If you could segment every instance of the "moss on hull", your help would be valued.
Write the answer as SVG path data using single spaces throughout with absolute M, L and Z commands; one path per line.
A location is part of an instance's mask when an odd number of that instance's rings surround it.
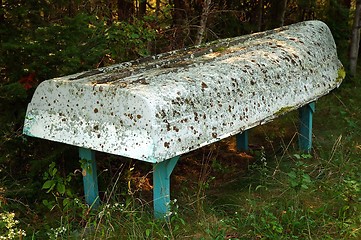
M 294 107 L 290 106 L 286 106 L 288 107 L 284 107 L 280 109 L 280 110 L 275 113 L 276 116 L 284 114 L 292 110 Z
M 343 67 L 341 67 L 338 71 L 338 77 L 336 78 L 336 82 L 340 82 L 345 78 L 346 74 L 346 73 Z

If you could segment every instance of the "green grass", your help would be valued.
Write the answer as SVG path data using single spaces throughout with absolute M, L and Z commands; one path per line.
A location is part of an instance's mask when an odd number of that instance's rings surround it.
M 236 139 L 231 138 L 182 157 L 175 169 L 171 180 L 172 199 L 176 199 L 172 204 L 172 213 L 170 222 L 152 219 L 152 197 L 150 185 L 151 179 L 150 165 L 141 162 L 121 159 L 100 154 L 100 182 L 107 190 L 102 196 L 103 203 L 99 208 L 89 211 L 88 206 L 76 197 L 79 193 L 69 195 L 60 193 L 54 190 L 39 198 L 45 198 L 48 202 L 55 201 L 47 208 L 42 203 L 42 199 L 30 207 L 23 204 L 22 198 L 1 200 L 1 217 L 6 215 L 7 219 L 0 220 L 0 235 L 6 236 L 12 228 L 17 231 L 21 229 L 27 233 L 26 239 L 279 239 L 361 239 L 361 186 L 360 175 L 361 133 L 360 128 L 361 110 L 359 88 L 346 85 L 317 101 L 313 130 L 313 148 L 312 157 L 299 153 L 297 149 L 297 111 L 285 115 L 271 123 L 250 130 L 251 157 L 230 151 L 225 153 L 225 146 Z M 13 211 L 20 222 L 9 227 L 4 225 Z M 74 176 L 72 181 L 81 181 L 81 176 Z M 64 182 L 66 189 L 71 189 L 71 183 Z M 64 207 L 64 199 L 68 199 L 70 203 Z M 13 239 L 24 239 L 19 236 Z

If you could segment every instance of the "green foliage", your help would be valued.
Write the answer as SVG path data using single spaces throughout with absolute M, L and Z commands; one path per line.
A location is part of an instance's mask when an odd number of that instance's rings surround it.
M 268 206 L 266 206 L 263 210 L 263 214 L 264 214 L 261 218 L 260 216 L 260 221 L 256 221 L 253 225 L 256 231 L 260 233 L 263 237 L 272 238 L 277 238 L 284 230 L 282 225 L 279 221 L 279 220 L 272 212 L 268 210 Z M 264 234 L 267 233 L 267 235 Z
M 6 107 L 7 105 L 16 104 L 16 103 L 24 101 L 27 97 L 27 93 L 25 88 L 18 82 L 13 83 L 2 86 L 0 86 L 0 94 L 2 102 L 2 107 Z
M 55 162 L 52 162 L 49 166 L 49 167 L 48 171 L 44 173 L 44 177 L 43 179 L 47 181 L 43 184 L 43 185 L 42 189 L 46 189 L 48 193 L 53 192 L 54 196 L 58 195 L 62 196 L 66 193 L 67 197 L 72 197 L 73 195 L 69 189 L 66 190 L 67 185 L 68 186 L 74 175 L 73 173 L 67 174 L 69 175 L 65 178 L 64 178 L 60 176 L 57 168 L 55 168 Z
M 61 219 L 55 228 L 48 225 L 46 225 L 47 230 L 47 237 L 50 239 L 54 239 L 65 238 L 75 233 L 76 227 L 77 225 L 75 221 L 76 218 L 87 219 L 91 225 L 95 213 L 90 213 L 89 208 L 86 204 L 82 203 L 71 190 L 70 184 L 74 177 L 74 173 L 70 173 L 66 176 L 64 178 L 55 166 L 55 162 L 52 162 L 49 166 L 49 168 L 44 174 L 43 180 L 46 180 L 41 188 L 47 190 L 47 193 L 51 193 L 53 197 L 53 200 L 44 199 L 42 202 L 49 210 L 53 211 L 57 211 L 61 213 Z
M 54 236 L 54 240 L 60 235 L 65 234 L 66 230 L 70 231 L 71 227 L 71 222 L 76 216 L 78 211 L 82 209 L 84 214 L 87 208 L 87 207 L 78 200 L 72 192 L 69 186 L 72 179 L 74 175 L 73 173 L 68 174 L 65 178 L 61 176 L 58 170 L 55 166 L 55 162 L 53 162 L 49 165 L 49 169 L 44 173 L 43 179 L 46 180 L 41 188 L 47 190 L 47 193 L 51 193 L 55 199 L 49 201 L 46 199 L 43 200 L 43 204 L 50 210 L 52 210 L 57 207 L 62 215 L 62 220 L 59 228 L 53 229 L 52 234 L 49 236 Z
M 59 21 L 40 21 L 41 17 L 37 16 L 37 21 L 23 12 L 27 8 L 27 4 L 19 8 L 25 18 L 29 18 L 30 28 L 26 27 L 6 25 L 2 33 L 4 37 L 1 39 L 0 60 L 0 69 L 4 77 L 8 81 L 17 81 L 23 76 L 33 72 L 37 73 L 37 77 L 42 80 L 98 67 L 105 63 L 107 54 L 111 54 L 111 62 L 129 60 L 141 56 L 145 56 L 149 54 L 147 48 L 149 43 L 155 36 L 155 31 L 151 29 L 147 21 L 151 21 L 154 19 L 148 17 L 144 20 L 136 19 L 131 23 L 123 22 L 114 22 L 107 24 L 96 16 L 84 13 L 80 13 L 71 18 L 66 16 Z M 9 19 L 15 20 L 15 12 L 9 11 Z
M 308 186 L 311 182 L 310 176 L 308 175 L 304 169 L 304 167 L 305 163 L 301 160 L 303 159 L 312 158 L 312 156 L 310 155 L 304 155 L 294 154 L 294 157 L 297 159 L 296 164 L 296 168 L 294 168 L 287 174 L 289 178 L 290 186 L 293 189 L 298 193 L 301 189 L 305 189 L 306 191 L 309 187 Z
M 53 23 L 46 25 L 37 27 L 30 39 L 26 40 L 25 50 L 31 53 L 31 58 L 32 62 L 27 64 L 27 70 L 31 72 L 37 72 L 43 78 L 51 78 L 56 76 L 68 74 L 77 72 L 95 67 L 100 63 L 100 59 L 107 53 L 107 40 L 104 36 L 106 31 L 106 26 L 101 22 L 96 20 L 95 16 L 90 16 L 83 14 L 79 14 L 73 18 L 65 17 L 63 24 Z
M 111 58 L 116 61 L 124 61 L 136 58 L 140 56 L 143 57 L 149 55 L 148 46 L 150 42 L 155 36 L 155 31 L 151 29 L 148 25 L 146 21 L 134 18 L 133 23 L 121 22 L 117 22 L 113 24 L 107 33 L 107 37 L 110 43 L 109 46 Z
M 66 147 L 32 138 L 23 136 L 22 131 L 26 108 L 37 84 L 46 79 L 99 67 L 114 62 L 108 54 L 113 53 L 115 59 L 122 60 L 133 58 L 147 54 L 147 42 L 154 34 L 145 21 L 141 20 L 130 23 L 120 23 L 104 22 L 101 17 L 89 14 L 85 11 L 74 11 L 74 15 L 64 14 L 55 6 L 65 4 L 60 2 L 54 3 L 51 7 L 49 2 L 32 0 L 20 4 L 16 1 L 4 1 L 1 11 L 5 13 L 4 21 L 0 21 L 0 80 L 0 139 L 0 166 L 6 169 L 4 181 L 11 190 L 5 194 L 9 197 L 15 197 L 19 192 L 24 197 L 29 197 L 29 202 L 36 202 L 37 190 L 42 186 L 40 174 L 43 167 L 54 161 L 58 164 L 65 153 L 69 152 Z M 49 174 L 49 181 L 45 187 L 49 185 L 52 192 L 55 188 L 61 196 L 67 183 Z M 116 40 L 108 36 L 114 33 L 123 38 Z M 76 3 L 81 5 L 82 1 Z M 10 181 L 15 177 L 15 181 Z
M 324 21 L 329 27 L 332 33 L 336 43 L 339 57 L 345 66 L 345 69 L 349 69 L 348 66 L 348 60 L 347 56 L 348 54 L 349 42 L 351 30 L 351 25 L 349 20 L 349 16 L 350 10 L 344 5 L 343 5 L 341 0 L 330 0 L 327 4 L 321 5 L 321 10 L 320 14 L 319 19 Z
M 28 93 L 20 83 L 15 82 L 13 83 L 2 85 L 0 82 L 0 160 L 0 171 L 3 170 L 1 174 L 0 187 L 1 190 L 2 184 L 8 183 L 4 187 L 6 186 L 14 190 L 19 188 L 18 179 L 20 182 L 21 174 L 16 179 L 16 181 L 5 178 L 8 175 L 12 176 L 13 172 L 23 172 L 25 164 L 23 156 L 27 149 L 27 146 L 24 146 L 25 141 L 22 135 L 22 126 L 25 115 L 25 108 L 24 108 L 28 95 Z M 22 190 L 26 190 L 20 184 Z
M 269 172 L 269 168 L 267 165 L 267 160 L 265 150 L 263 145 L 259 151 L 255 151 L 251 150 L 251 153 L 254 154 L 256 161 L 250 168 L 251 170 L 255 171 L 256 174 L 259 174 L 259 180 L 260 184 L 256 187 L 256 190 L 265 188 L 267 190 L 268 180 L 270 176 Z
M 93 160 L 84 159 L 80 159 L 81 168 L 85 170 L 89 175 L 92 175 L 92 171 L 93 171 L 92 167 L 91 163 L 92 165 Z
M 13 8 L 7 0 L 4 4 L 6 15 L 5 22 L 0 22 L 1 27 L 0 50 L 0 69 L 1 73 L 0 92 L 0 146 L 0 163 L 7 168 L 6 175 L 10 179 L 17 175 L 16 181 L 10 181 L 13 194 L 19 191 L 28 196 L 36 197 L 36 189 L 40 188 L 39 169 L 50 162 L 59 159 L 50 159 L 54 157 L 59 157 L 59 151 L 65 150 L 60 148 L 54 149 L 50 143 L 50 147 L 38 146 L 45 143 L 38 140 L 22 136 L 22 128 L 26 109 L 26 105 L 29 101 L 37 84 L 44 79 L 76 72 L 95 67 L 107 52 L 107 39 L 104 38 L 106 27 L 102 22 L 97 21 L 95 17 L 84 14 L 78 14 L 74 18 L 66 17 L 58 21 L 44 21 L 39 14 L 40 9 L 28 12 L 28 9 L 42 8 L 47 3 L 43 2 L 38 6 L 29 6 L 27 2 L 23 4 L 16 4 Z M 60 182 L 56 187 L 62 191 Z M 25 180 L 24 184 L 17 183 Z M 21 22 L 26 20 L 26 24 Z
M 0 163 L 5 163 L 7 160 L 7 155 L 12 155 L 13 151 L 17 149 L 18 146 L 22 144 L 21 130 L 20 128 L 24 120 L 25 114 L 25 110 L 23 107 L 27 98 L 27 93 L 23 86 L 20 83 L 16 82 L 5 85 L 0 85 L 0 122 L 3 124 L 0 124 Z

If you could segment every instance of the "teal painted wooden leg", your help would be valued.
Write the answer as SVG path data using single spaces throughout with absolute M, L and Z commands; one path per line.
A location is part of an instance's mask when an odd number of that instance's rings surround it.
M 180 156 L 175 157 L 159 163 L 154 164 L 153 179 L 153 188 L 154 210 L 154 214 L 155 218 L 165 217 L 169 214 L 170 210 L 170 205 L 169 207 L 170 199 L 170 176 Z
M 83 148 L 79 148 L 79 155 L 80 159 L 85 160 L 86 160 L 85 164 L 82 164 L 83 172 L 82 170 L 84 187 L 85 198 L 86 202 L 91 206 L 95 206 L 99 205 L 99 198 L 98 187 L 97 174 L 96 167 L 95 152 L 92 150 Z
M 300 151 L 306 152 L 310 153 L 312 149 L 312 116 L 315 111 L 315 103 L 313 102 L 307 105 L 302 107 L 299 111 L 299 145 Z
M 246 129 L 243 133 L 239 134 L 236 135 L 236 146 L 238 151 L 248 151 L 248 132 Z

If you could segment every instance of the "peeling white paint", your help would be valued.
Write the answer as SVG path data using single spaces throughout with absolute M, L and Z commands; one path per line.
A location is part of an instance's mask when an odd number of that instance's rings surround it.
M 336 48 L 331 32 L 324 23 L 317 21 L 309 21 L 266 32 L 209 43 L 205 45 L 166 53 L 139 60 L 119 64 L 108 67 L 45 81 L 39 85 L 28 108 L 24 126 L 24 133 L 28 135 L 133 158 L 150 162 L 159 162 L 214 142 L 271 120 L 279 115 L 297 108 L 313 101 L 339 86 L 342 80 L 338 73 L 342 66 L 337 57 Z

